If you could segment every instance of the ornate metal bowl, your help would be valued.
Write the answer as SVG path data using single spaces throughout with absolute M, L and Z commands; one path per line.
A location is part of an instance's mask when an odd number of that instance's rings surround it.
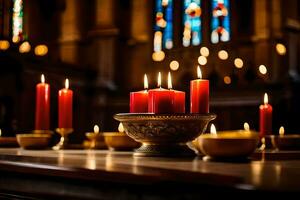
M 142 114 L 128 113 L 114 114 L 114 118 L 123 124 L 126 134 L 135 140 L 142 143 L 141 147 L 135 151 L 135 156 L 166 156 L 168 157 L 173 156 L 175 157 L 180 156 L 195 155 L 194 151 L 193 151 L 187 147 L 186 142 L 192 141 L 205 131 L 209 122 L 217 117 L 215 114 L 154 114 L 148 113 Z

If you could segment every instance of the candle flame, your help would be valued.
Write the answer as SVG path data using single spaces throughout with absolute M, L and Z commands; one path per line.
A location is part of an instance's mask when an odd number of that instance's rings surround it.
M 248 123 L 246 121 L 244 124 L 244 130 L 246 131 L 250 131 L 250 127 Z
M 120 123 L 118 127 L 118 131 L 122 133 L 124 132 L 124 128 L 122 123 Z
M 94 133 L 99 133 L 99 127 L 100 126 L 96 125 L 94 127 Z
M 265 105 L 268 104 L 268 94 L 266 92 L 264 95 L 264 103 Z
M 146 74 L 144 74 L 144 89 L 147 90 L 148 88 L 148 79 Z
M 279 130 L 279 135 L 282 135 L 280 136 L 284 135 L 285 131 L 283 126 L 281 126 Z
M 214 124 L 212 124 L 211 123 L 210 132 L 212 135 L 216 135 L 217 133 L 216 128 Z
M 43 73 L 41 76 L 41 83 L 45 83 L 45 77 Z
M 169 71 L 168 76 L 168 89 L 172 89 L 172 83 L 171 74 Z
M 69 89 L 69 79 L 66 79 L 65 82 L 65 89 Z
M 202 79 L 202 74 L 199 64 L 197 67 L 197 77 L 200 79 Z
M 2 130 L 0 128 L 0 138 L 2 135 Z
M 157 79 L 158 83 L 157 81 L 158 85 L 157 85 L 159 89 L 161 86 L 161 72 L 159 72 L 158 75 L 158 81 Z

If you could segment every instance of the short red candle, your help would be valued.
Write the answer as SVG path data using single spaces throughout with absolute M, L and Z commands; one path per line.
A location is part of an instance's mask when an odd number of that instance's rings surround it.
M 198 65 L 197 70 L 198 78 L 200 79 L 192 80 L 190 83 L 190 111 L 191 113 L 195 113 L 204 114 L 209 113 L 209 80 L 206 80 L 202 79 L 201 71 L 199 66 Z
M 168 113 L 174 113 L 174 91 L 169 89 L 169 90 L 161 88 L 161 75 L 159 71 L 158 78 L 158 88 L 156 89 L 149 90 L 148 99 L 148 112 L 157 114 Z
M 59 120 L 58 127 L 61 128 L 72 128 L 72 124 L 73 108 L 72 109 L 73 103 L 73 91 L 69 89 L 69 83 L 68 79 L 66 79 L 65 88 L 61 89 L 58 94 L 59 98 L 59 102 L 58 108 L 59 106 L 59 117 L 58 115 Z
M 173 90 L 174 92 L 174 107 L 173 109 L 174 113 L 185 113 L 185 92 L 181 91 Z
M 43 74 L 41 77 L 41 83 L 37 84 L 36 87 L 36 101 L 35 126 L 35 130 L 49 130 L 50 126 L 50 88 L 49 84 L 45 83 L 45 78 Z
M 269 104 L 268 103 L 268 97 L 266 93 L 265 92 L 264 99 L 264 104 L 259 106 L 260 114 L 260 137 L 265 137 L 263 136 L 268 135 L 272 133 L 272 111 L 273 109 L 271 105 Z
M 146 74 L 144 76 L 144 89 L 146 90 L 135 92 L 131 92 L 130 95 L 130 113 L 147 113 L 148 111 L 148 80 Z

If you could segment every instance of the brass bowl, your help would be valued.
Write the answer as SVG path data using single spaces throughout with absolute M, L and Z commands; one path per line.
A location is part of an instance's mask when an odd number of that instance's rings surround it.
M 0 137 L 0 147 L 18 147 L 18 145 L 16 137 Z
M 245 131 L 224 131 L 217 134 L 218 135 L 206 134 L 201 135 L 197 139 L 198 143 L 195 147 L 199 150 L 205 155 L 211 158 L 221 159 L 232 158 L 246 158 L 252 154 L 255 150 L 257 146 L 259 139 L 257 132 L 252 132 L 245 133 Z
M 49 147 L 49 143 L 51 138 L 51 135 L 47 134 L 17 134 L 17 141 L 20 146 L 21 147 L 25 149 L 44 149 Z
M 126 134 L 135 140 L 142 143 L 141 147 L 135 151 L 135 156 L 164 156 L 168 157 L 189 156 L 195 155 L 194 151 L 189 148 L 186 143 L 193 140 L 206 130 L 208 123 L 212 120 L 216 118 L 216 114 L 156 114 L 148 113 L 142 114 L 124 113 L 114 115 L 114 118 L 123 124 Z
M 141 146 L 141 144 L 135 141 L 124 133 L 118 132 L 105 132 L 104 134 L 103 132 L 105 142 L 107 146 L 108 146 L 110 150 L 121 151 L 130 151 L 137 148 Z
M 272 135 L 271 138 L 272 143 L 274 147 L 280 150 L 300 150 L 300 134 L 293 134 L 289 135 Z
M 90 146 L 89 144 L 88 148 L 93 149 L 107 149 L 107 146 L 104 140 L 104 136 L 103 133 L 88 132 L 87 131 L 86 136 L 89 140 L 90 142 Z

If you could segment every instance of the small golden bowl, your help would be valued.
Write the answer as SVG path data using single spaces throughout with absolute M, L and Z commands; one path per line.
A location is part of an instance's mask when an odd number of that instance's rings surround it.
M 51 139 L 51 135 L 47 134 L 17 134 L 17 141 L 20 146 L 21 147 L 25 149 L 45 149 L 49 147 L 50 139 Z
M 107 146 L 104 140 L 104 136 L 103 133 L 88 132 L 87 131 L 86 136 L 89 140 L 90 142 L 90 146 L 89 144 L 88 148 L 93 149 L 107 149 Z
M 0 137 L 0 146 L 3 147 L 18 147 L 18 145 L 16 137 Z
M 274 147 L 280 150 L 300 150 L 300 134 L 292 134 L 288 135 L 272 135 L 271 138 L 272 143 Z
M 198 137 L 196 143 L 195 147 L 205 155 L 212 158 L 246 158 L 252 154 L 255 150 L 257 146 L 259 140 L 258 133 L 251 131 L 247 131 L 240 130 L 236 131 L 221 131 L 216 135 L 208 134 L 204 134 Z
M 104 134 L 103 132 L 105 142 L 109 148 L 109 149 L 119 151 L 127 151 L 135 149 L 141 146 L 141 143 L 139 143 L 134 140 L 128 136 L 124 133 L 118 132 L 105 132 Z

